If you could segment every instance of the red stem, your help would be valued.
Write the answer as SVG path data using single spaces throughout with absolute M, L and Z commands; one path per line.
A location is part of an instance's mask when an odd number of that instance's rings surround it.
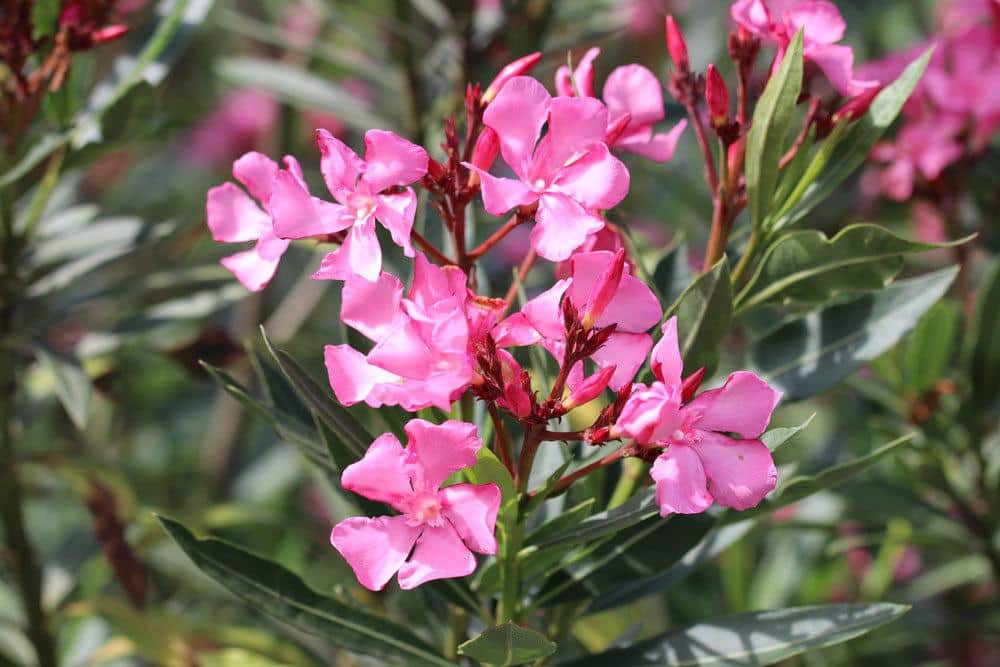
M 445 265 L 457 265 L 458 263 L 445 255 L 428 240 L 415 230 L 410 232 L 414 241 L 429 254 L 440 264 Z
M 624 457 L 628 448 L 622 447 L 614 452 L 570 474 L 563 477 L 557 481 L 550 492 L 549 497 L 555 496 L 564 491 L 577 480 L 618 461 Z M 535 493 L 528 493 L 529 499 L 537 494 Z
M 510 218 L 497 230 L 474 249 L 466 254 L 467 260 L 474 261 L 489 251 L 511 232 L 526 221 L 519 212 Z

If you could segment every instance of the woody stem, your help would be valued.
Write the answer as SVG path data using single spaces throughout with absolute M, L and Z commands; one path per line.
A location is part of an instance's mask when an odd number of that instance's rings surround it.
M 511 232 L 526 221 L 519 213 L 516 214 L 507 220 L 504 224 L 485 240 L 472 250 L 468 252 L 466 256 L 468 260 L 475 260 L 484 255 L 496 245 Z

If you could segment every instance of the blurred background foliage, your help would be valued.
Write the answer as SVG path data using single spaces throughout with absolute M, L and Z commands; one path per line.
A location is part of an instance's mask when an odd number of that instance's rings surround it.
M 189 0 L 183 24 L 137 86 L 103 111 L 99 139 L 77 132 L 38 224 L 38 240 L 28 261 L 32 279 L 18 340 L 33 348 L 15 421 L 30 538 L 44 565 L 43 604 L 55 620 L 61 664 L 268 665 L 355 662 L 253 612 L 198 572 L 155 522 L 153 512 L 173 516 L 279 561 L 327 592 L 353 580 L 327 540 L 331 524 L 344 513 L 344 499 L 269 423 L 219 389 L 198 361 L 217 366 L 281 404 L 281 381 L 262 355 L 258 323 L 322 381 L 321 346 L 346 340 L 335 289 L 308 279 L 320 257 L 310 244 L 295 244 L 266 292 L 249 295 L 216 261 L 230 250 L 212 243 L 204 224 L 205 191 L 227 178 L 231 161 L 247 150 L 300 156 L 310 182 L 319 184 L 313 129 L 325 126 L 356 147 L 368 127 L 392 129 L 433 149 L 443 139 L 441 118 L 460 112 L 466 81 L 487 83 L 507 61 L 536 49 L 545 55 L 534 75 L 549 83 L 557 66 L 599 44 L 598 85 L 617 64 L 640 62 L 661 76 L 667 68 L 661 17 L 670 10 L 684 25 L 694 67 L 724 62 L 729 3 L 674 0 L 357 1 Z M 591 651 L 712 615 L 830 601 L 889 600 L 915 605 L 905 618 L 860 641 L 789 660 L 800 665 L 1000 665 L 1000 609 L 997 592 L 997 510 L 970 509 L 988 523 L 976 534 L 960 504 L 937 489 L 955 488 L 980 502 L 996 502 L 1000 483 L 1000 439 L 995 431 L 982 448 L 961 447 L 976 431 L 949 387 L 957 378 L 961 303 L 946 300 L 894 349 L 823 396 L 780 407 L 772 426 L 810 425 L 794 441 L 797 463 L 783 466 L 782 478 L 867 454 L 880 444 L 916 429 L 917 440 L 861 477 L 756 523 L 715 559 L 666 591 L 579 620 L 574 639 Z M 682 238 L 696 261 L 712 215 L 694 137 L 687 132 L 670 164 L 631 159 L 632 193 L 612 215 L 630 232 L 648 271 Z M 121 1 L 128 38 L 75 56 L 64 93 L 47 100 L 28 140 L 69 129 L 87 94 L 147 40 L 173 6 Z M 934 1 L 839 1 L 859 63 L 907 47 L 933 32 Z M 863 172 L 811 215 L 807 226 L 833 232 L 854 221 L 877 222 L 912 237 L 911 207 L 875 198 L 858 184 Z M 968 176 L 965 226 L 981 233 L 972 251 L 982 258 L 997 252 L 1000 236 L 994 221 L 1000 153 L 993 144 Z M 34 664 L 17 590 L 0 560 L 0 664 Z M 506 281 L 525 241 L 513 234 L 484 268 L 483 281 Z M 948 250 L 912 259 L 905 272 L 916 274 L 951 263 Z M 438 604 L 425 596 L 402 599 L 353 590 L 370 604 Z M 969 285 L 983 284 L 988 263 L 969 261 Z M 14 205 L 26 215 L 34 192 L 25 186 Z M 986 452 L 978 480 L 965 453 Z M 683 118 L 683 110 L 668 99 L 668 122 Z M 418 217 L 418 226 L 432 235 L 439 226 Z M 743 342 L 733 339 L 726 348 L 736 360 Z M 940 474 L 950 478 L 945 488 L 930 483 Z M 937 387 L 933 406 L 920 400 Z

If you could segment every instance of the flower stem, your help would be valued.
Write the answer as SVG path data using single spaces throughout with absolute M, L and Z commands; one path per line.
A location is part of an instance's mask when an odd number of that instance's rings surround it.
M 736 266 L 732 275 L 732 282 L 734 289 L 738 289 L 741 284 L 741 280 L 749 267 L 759 242 L 759 235 L 757 229 L 753 229 L 743 254 Z
M 608 466 L 622 459 L 627 452 L 627 448 L 623 447 L 610 454 L 559 479 L 553 487 L 549 495 L 550 498 L 563 492 L 576 481 L 598 470 Z M 530 498 L 535 494 L 528 494 Z
M 445 265 L 457 265 L 457 262 L 444 254 L 427 239 L 415 230 L 411 230 L 411 235 L 412 239 L 431 256 L 438 264 Z
M 511 232 L 526 221 L 520 213 L 516 213 L 510 218 L 496 231 L 476 247 L 467 253 L 466 258 L 472 262 L 482 256 L 490 250 Z

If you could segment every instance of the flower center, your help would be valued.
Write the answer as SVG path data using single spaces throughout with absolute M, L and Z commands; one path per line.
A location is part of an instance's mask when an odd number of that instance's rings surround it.
M 426 492 L 418 495 L 413 499 L 411 509 L 409 513 L 409 522 L 412 525 L 428 524 L 432 526 L 437 526 L 442 522 L 441 509 L 441 504 L 436 492 Z
M 360 224 L 367 220 L 374 212 L 377 205 L 376 199 L 370 195 L 359 193 L 353 193 L 348 199 L 348 207 L 353 212 L 355 219 L 355 224 Z
M 533 181 L 533 188 L 537 191 L 541 191 L 546 189 L 547 185 L 546 181 L 540 178 Z

